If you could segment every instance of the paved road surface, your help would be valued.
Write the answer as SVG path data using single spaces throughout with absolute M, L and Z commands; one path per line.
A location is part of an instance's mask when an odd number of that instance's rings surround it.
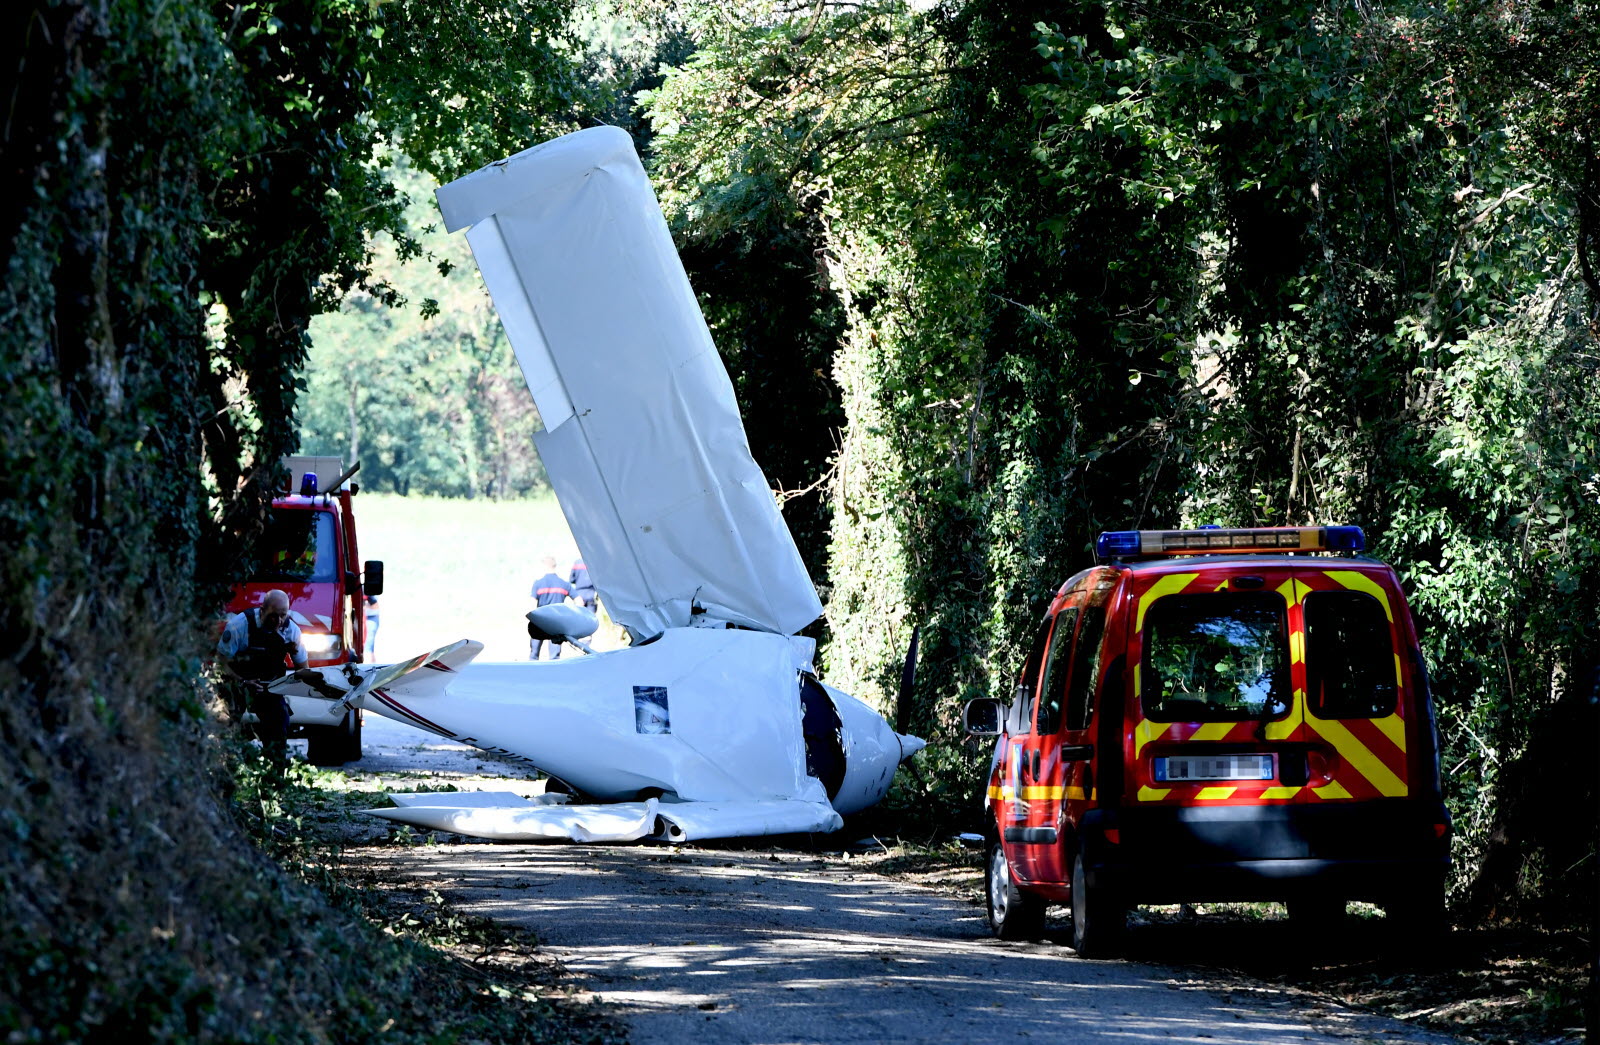
M 1200 1045 L 1361 1042 L 1445 1043 L 1453 1040 L 1399 1022 L 1356 1014 L 1261 985 L 1215 989 L 1198 980 L 1202 973 L 1128 961 L 1084 962 L 1061 942 L 1010 944 L 990 939 L 979 908 L 954 897 L 863 871 L 838 855 L 763 848 L 461 844 L 367 851 L 372 862 L 391 873 L 428 882 L 468 912 L 523 925 L 628 1022 L 635 1045 L 786 1045 L 790 1043 L 925 1043 L 1031 1040 L 1068 1043 L 1191 1042 Z M 419 769 L 468 779 L 498 768 L 407 728 L 367 717 L 368 756 L 348 769 L 385 774 Z

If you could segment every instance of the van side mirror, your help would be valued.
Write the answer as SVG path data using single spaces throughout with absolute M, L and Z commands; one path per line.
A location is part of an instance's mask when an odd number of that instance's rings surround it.
M 967 702 L 963 710 L 963 730 L 966 735 L 972 737 L 988 737 L 1001 735 L 1004 716 L 1004 707 L 1000 702 L 991 698 L 978 698 Z
M 377 596 L 382 594 L 384 586 L 384 564 L 380 561 L 369 560 L 364 563 L 364 586 L 365 594 L 369 596 Z

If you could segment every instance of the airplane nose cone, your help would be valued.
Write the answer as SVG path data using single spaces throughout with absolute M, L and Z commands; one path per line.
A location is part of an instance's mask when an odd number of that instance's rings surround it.
M 903 763 L 927 746 L 927 742 L 921 738 L 904 734 L 896 734 L 900 748 L 900 762 Z

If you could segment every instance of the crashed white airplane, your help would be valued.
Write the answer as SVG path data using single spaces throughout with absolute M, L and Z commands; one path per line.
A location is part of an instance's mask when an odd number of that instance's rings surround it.
M 731 386 L 629 135 L 600 126 L 547 142 L 442 187 L 436 194 L 449 230 L 468 228 L 468 241 L 540 412 L 545 430 L 534 438 L 562 508 L 610 615 L 631 633 L 630 648 L 546 662 L 470 665 L 482 645 L 465 640 L 398 665 L 326 673 L 346 702 L 433 733 L 533 764 L 572 791 L 531 800 L 492 794 L 394 795 L 398 808 L 372 811 L 398 821 L 499 840 L 682 840 L 830 830 L 885 796 L 897 765 L 925 744 L 895 732 L 876 710 L 816 680 L 812 641 L 794 634 L 821 615 L 821 605 L 765 480 L 751 457 Z M 555 633 L 582 638 L 556 614 L 529 615 Z M 298 698 L 318 695 L 287 678 L 277 685 Z

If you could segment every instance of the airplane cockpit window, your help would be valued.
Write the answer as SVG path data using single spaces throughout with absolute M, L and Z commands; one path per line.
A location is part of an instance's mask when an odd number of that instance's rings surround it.
M 260 582 L 325 582 L 337 580 L 339 576 L 333 518 L 330 512 L 282 509 L 274 511 L 258 546 L 260 564 L 250 580 Z

